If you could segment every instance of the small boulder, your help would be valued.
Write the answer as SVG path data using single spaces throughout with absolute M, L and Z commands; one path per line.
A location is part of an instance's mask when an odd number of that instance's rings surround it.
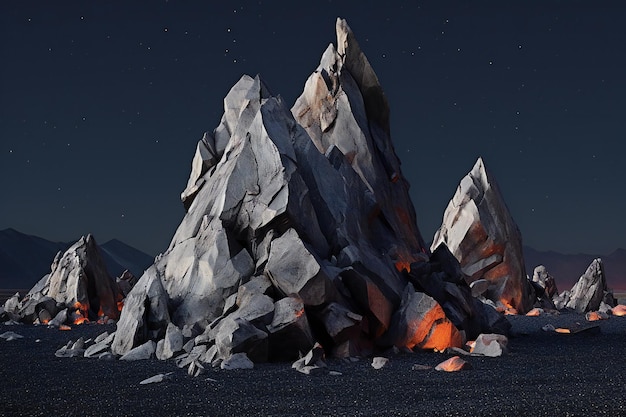
M 247 357 L 246 353 L 240 352 L 242 353 L 236 353 L 223 360 L 221 363 L 220 368 L 224 370 L 249 369 L 254 369 L 254 363 Z
M 497 357 L 501 356 L 507 352 L 508 339 L 506 336 L 498 334 L 481 334 L 476 340 L 474 346 L 470 352 L 474 355 L 479 355 L 491 357 Z
M 181 330 L 175 325 L 173 323 L 169 323 L 167 327 L 164 339 L 158 342 L 157 346 L 156 355 L 157 359 L 161 360 L 165 360 L 169 359 L 182 350 L 183 346 L 183 336 Z
M 164 374 L 160 373 L 146 379 L 143 380 L 138 384 L 143 385 L 155 383 L 158 383 L 171 379 L 172 372 L 171 372 Z
M 375 369 L 381 369 L 386 366 L 389 362 L 389 359 L 384 357 L 374 357 L 372 361 L 371 366 Z
M 156 347 L 156 343 L 151 340 L 137 347 L 132 349 L 122 356 L 121 355 L 120 360 L 132 361 L 139 360 L 143 360 L 150 359 L 154 355 Z
M 471 364 L 462 359 L 458 356 L 454 356 L 438 364 L 435 368 L 436 371 L 454 372 L 462 370 L 472 369 Z

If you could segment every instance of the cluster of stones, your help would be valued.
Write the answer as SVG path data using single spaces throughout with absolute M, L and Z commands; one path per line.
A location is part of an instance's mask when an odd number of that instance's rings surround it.
M 45 275 L 23 298 L 17 293 L 6 301 L 0 313 L 0 319 L 5 322 L 10 321 L 31 324 L 45 324 L 55 327 L 86 321 L 100 321 L 106 323 L 113 322 L 119 318 L 119 310 L 125 297 L 130 292 L 137 279 L 127 270 L 118 279 L 113 279 L 109 274 L 100 254 L 100 249 L 92 235 L 84 236 L 63 253 L 59 252 L 52 263 L 50 273 Z

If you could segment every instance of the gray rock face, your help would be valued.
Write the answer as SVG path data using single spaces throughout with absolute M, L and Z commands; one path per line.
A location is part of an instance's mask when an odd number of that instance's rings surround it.
M 67 312 L 68 314 L 68 310 L 67 307 L 56 314 L 54 318 L 48 322 L 48 326 L 51 327 L 58 327 L 65 323 L 66 322 L 68 317 Z
M 120 292 L 125 298 L 130 292 L 138 280 L 129 270 L 124 270 L 120 277 L 116 278 L 116 282 Z
M 569 294 L 569 299 L 566 303 L 566 307 L 573 309 L 580 313 L 598 310 L 607 290 L 607 285 L 602 263 L 601 259 L 599 258 L 593 260 L 585 272 L 572 288 Z
M 147 341 L 151 337 L 156 338 L 163 335 L 170 321 L 167 305 L 168 299 L 157 273 L 156 268 L 151 267 L 144 274 L 128 295 L 118 324 L 112 346 L 112 352 L 119 355 L 123 355 L 135 347 Z
M 87 311 L 90 316 L 97 317 L 100 309 L 109 318 L 116 319 L 120 316 L 117 307 L 117 287 L 114 280 L 108 273 L 100 255 L 100 251 L 92 235 L 87 235 L 73 245 L 59 258 L 53 264 L 49 280 L 48 292 L 44 290 L 43 294 L 69 306 L 73 306 L 80 302 L 81 311 Z
M 20 296 L 19 292 L 18 292 L 6 300 L 3 306 L 4 311 L 12 314 L 16 314 L 18 311 Z
M 374 342 L 385 340 L 408 283 L 406 272 L 412 262 L 429 263 L 428 251 L 416 225 L 415 212 L 389 136 L 389 110 L 385 96 L 372 69 L 344 20 L 337 20 L 337 48 L 330 46 L 290 112 L 280 97 L 273 96 L 259 77 L 243 76 L 226 95 L 221 123 L 198 142 L 188 183 L 181 197 L 187 211 L 166 252 L 159 256 L 128 295 L 111 350 L 119 355 L 148 340 L 162 337 L 169 322 L 181 329 L 197 328 L 197 335 L 188 347 L 203 345 L 212 363 L 226 363 L 236 354 L 245 352 L 250 360 L 293 360 L 314 345 L 313 331 L 341 354 L 358 355 L 372 348 Z M 452 334 L 456 330 L 442 315 L 424 325 L 428 335 L 435 326 Z M 177 357 L 187 366 L 200 358 Z
M 118 302 L 123 297 L 114 279 L 109 275 L 100 253 L 100 249 L 92 235 L 88 235 L 83 237 L 73 245 L 64 253 L 58 253 L 51 266 L 51 273 L 44 276 L 16 306 L 12 304 L 15 300 L 11 299 L 9 304 L 23 322 L 32 323 L 36 320 L 43 324 L 48 324 L 63 308 L 70 308 L 74 314 L 68 315 L 64 319 L 96 320 L 100 317 L 105 316 L 109 319 L 115 320 L 119 317 Z M 57 326 L 64 323 L 55 323 Z
M 215 343 L 220 357 L 227 358 L 236 353 L 246 353 L 250 360 L 258 362 L 265 362 L 268 358 L 268 335 L 243 319 L 239 319 L 226 318 L 220 322 L 215 339 Z
M 433 250 L 444 242 L 458 260 L 470 283 L 480 279 L 485 279 L 491 283 L 485 295 L 490 300 L 503 303 L 507 307 L 516 309 L 522 315 L 532 308 L 533 301 L 532 290 L 527 280 L 523 258 L 521 234 L 511 216 L 494 179 L 487 171 L 480 157 L 471 171 L 461 182 L 445 211 L 442 224 L 434 237 L 432 246 Z
M 301 298 L 306 305 L 320 305 L 336 298 L 334 294 L 335 289 L 319 261 L 306 247 L 294 229 L 289 229 L 280 237 L 272 241 L 268 260 L 265 272 L 279 290 L 284 294 L 289 295 L 294 294 Z
M 274 315 L 271 323 L 267 328 L 269 333 L 270 355 L 270 359 L 276 361 L 287 361 L 295 359 L 302 353 L 306 352 L 311 349 L 314 344 L 314 340 L 305 311 L 304 303 L 299 299 L 295 297 L 285 297 L 275 303 Z

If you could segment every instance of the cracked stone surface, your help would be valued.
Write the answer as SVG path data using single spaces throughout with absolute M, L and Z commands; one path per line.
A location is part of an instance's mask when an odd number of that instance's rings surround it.
M 388 103 L 376 76 L 345 21 L 337 19 L 337 45 L 326 48 L 319 66 L 306 82 L 303 93 L 290 110 L 279 96 L 273 95 L 260 77 L 243 76 L 231 89 L 224 100 L 224 113 L 218 126 L 197 143 L 189 178 L 181 197 L 186 212 L 165 253 L 159 255 L 128 295 L 111 350 L 120 355 L 149 340 L 162 341 L 170 322 L 180 329 L 197 328 L 197 336 L 185 345 L 186 352 L 203 351 L 176 357 L 186 366 L 203 357 L 215 365 L 227 366 L 241 352 L 253 361 L 294 360 L 320 341 L 340 356 L 369 354 L 378 342 L 397 343 L 386 335 L 393 326 L 392 318 L 401 305 L 409 280 L 406 271 L 413 262 L 428 264 L 430 254 L 419 231 L 408 189 L 390 138 Z M 444 337 L 428 345 L 432 335 L 447 334 L 455 345 L 457 331 L 437 302 L 430 297 L 429 309 L 441 313 L 436 319 L 424 322 L 425 340 L 415 344 L 429 348 L 447 343 Z M 447 300 L 460 296 L 457 290 L 440 288 Z M 456 275 L 459 269 L 447 286 L 468 285 Z M 483 316 L 480 304 L 468 307 L 478 318 Z
M 500 302 L 522 314 L 530 310 L 534 301 L 532 289 L 527 280 L 522 249 L 522 240 L 520 231 L 511 216 L 493 176 L 486 169 L 483 160 L 479 158 L 473 168 L 462 180 L 444 214 L 442 224 L 435 235 L 430 249 L 435 250 L 443 242 L 458 260 L 464 272 L 468 277 L 468 283 L 481 279 L 488 280 L 490 284 L 484 296 L 494 302 Z

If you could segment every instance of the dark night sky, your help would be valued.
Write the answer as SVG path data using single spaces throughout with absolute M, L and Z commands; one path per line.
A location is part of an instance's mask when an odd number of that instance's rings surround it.
M 496 178 L 526 243 L 538 249 L 605 254 L 626 245 L 625 133 L 626 85 L 626 7 L 620 1 L 561 1 L 427 2 L 405 1 L 216 2 L 202 1 L 136 2 L 6 1 L 0 2 L 0 229 L 10 227 L 53 240 L 71 241 L 91 231 L 101 243 L 115 237 L 153 255 L 165 250 L 184 213 L 179 196 L 186 184 L 197 139 L 220 122 L 223 97 L 242 74 L 260 74 L 273 92 L 293 104 L 329 42 L 335 42 L 335 18 L 346 17 L 378 76 L 391 104 L 392 138 L 408 179 L 423 236 L 430 241 L 458 184 L 480 155 Z

